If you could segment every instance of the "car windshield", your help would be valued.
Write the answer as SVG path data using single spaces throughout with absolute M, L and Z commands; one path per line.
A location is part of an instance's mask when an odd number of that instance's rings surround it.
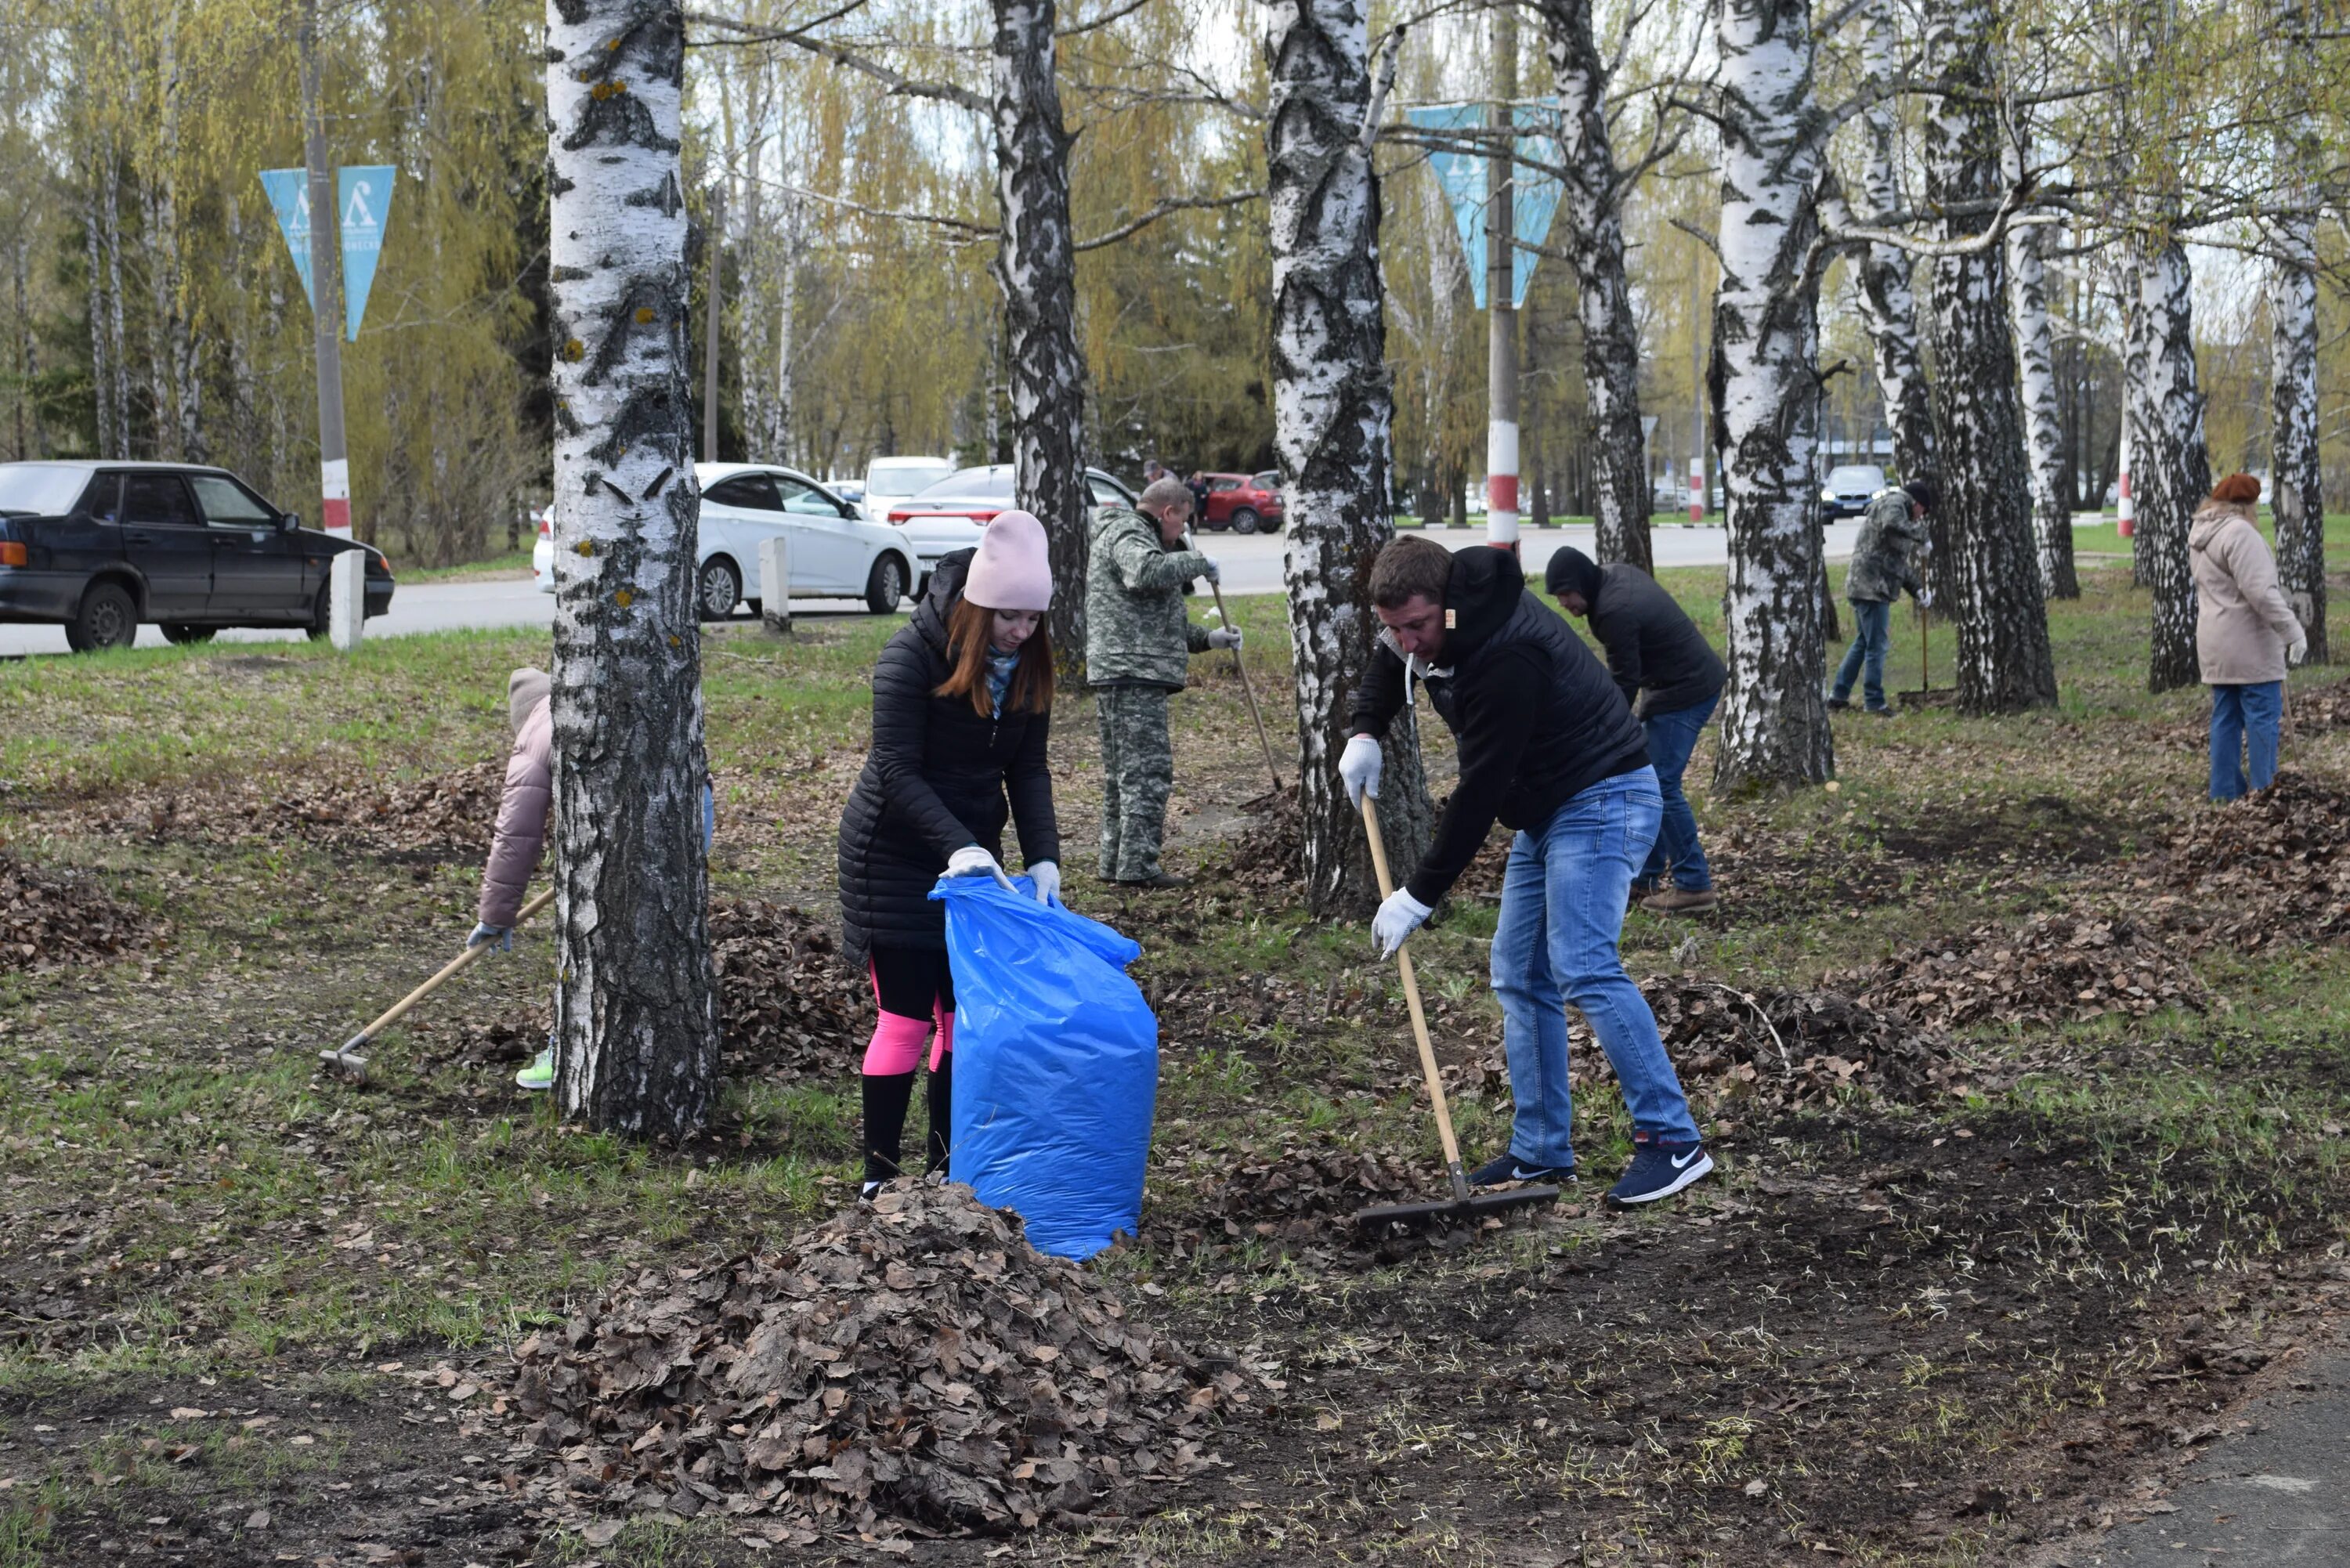
M 1012 465 L 1005 464 L 969 468 L 957 471 L 916 495 L 916 500 L 948 499 L 1009 500 L 1013 497 L 1014 475 Z
M 917 459 L 880 459 L 873 462 L 867 471 L 865 487 L 869 491 L 890 494 L 914 494 L 936 484 L 952 472 L 951 464 L 941 461 Z
M 1865 465 L 1837 467 L 1830 472 L 1825 487 L 1840 492 L 1872 492 L 1884 486 L 1884 474 L 1881 468 Z
M 92 476 L 88 469 L 50 464 L 12 463 L 0 464 L 0 512 L 57 516 L 70 511 Z

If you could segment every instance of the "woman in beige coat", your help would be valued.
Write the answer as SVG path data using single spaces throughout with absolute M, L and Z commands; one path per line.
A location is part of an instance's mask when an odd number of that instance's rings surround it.
M 2229 801 L 2272 785 L 2276 773 L 2284 680 L 2288 664 L 2298 664 L 2307 650 L 2306 637 L 2281 589 L 2272 554 L 2253 521 L 2261 482 L 2241 472 L 2222 480 L 2193 516 L 2189 536 L 2189 562 L 2198 590 L 2198 649 L 2202 680 L 2211 690 L 2210 794 L 2214 801 Z

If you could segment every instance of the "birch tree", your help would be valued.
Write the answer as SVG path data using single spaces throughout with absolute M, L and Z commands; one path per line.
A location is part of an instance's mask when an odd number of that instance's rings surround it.
M 1912 251 L 1880 239 L 1863 247 L 1857 265 L 1856 304 L 1870 341 L 1875 372 L 1893 440 L 1895 470 L 1905 479 L 1936 472 L 1933 404 L 1924 372 Z M 1862 47 L 1863 75 L 1868 88 L 1883 94 L 1863 112 L 1861 189 L 1874 222 L 1882 224 L 1908 207 L 1902 186 L 1898 115 L 1888 88 L 1901 73 L 1901 47 L 1893 0 L 1876 0 L 1866 14 Z
M 1818 374 L 1818 200 L 1829 126 L 1813 94 L 1816 48 L 1807 0 L 1721 0 L 1716 13 L 1722 170 L 1720 264 L 1710 369 L 1714 444 L 1723 471 L 1729 558 L 1724 609 L 1730 650 L 1715 782 L 1729 791 L 1820 783 L 1834 774 L 1833 743 L 1824 694 L 1825 652 L 1818 584 L 1824 568 L 1816 489 L 1821 396 Z
M 2131 475 L 2136 508 L 2135 556 L 2139 580 L 2152 594 L 2148 689 L 2158 692 L 2197 683 L 2200 675 L 2195 632 L 2196 594 L 2188 560 L 2188 535 L 2192 514 L 2211 485 L 2193 338 L 2190 267 L 2183 245 L 2167 228 L 2156 227 L 2129 236 L 2135 289 L 2127 300 L 2126 417 L 2128 421 Z
M 2280 583 L 2307 634 L 2310 660 L 2327 659 L 2323 490 L 2319 439 L 2316 199 L 2306 171 L 2320 150 L 2303 144 L 2310 139 L 2304 33 L 2309 17 L 2305 0 L 2284 0 L 2279 19 L 2281 79 L 2286 98 L 2272 145 L 2284 196 L 2270 226 L 2272 252 L 2265 286 L 2271 329 L 2272 503 Z
M 1378 115 L 1369 68 L 1367 0 L 1265 0 L 1270 83 L 1266 139 L 1274 301 L 1272 353 L 1275 431 L 1288 522 L 1286 579 L 1300 753 L 1300 805 L 1307 901 L 1318 915 L 1359 915 L 1378 899 L 1365 834 L 1336 773 L 1355 693 L 1372 655 L 1375 623 L 1367 595 L 1369 563 L 1393 532 L 1388 502 L 1392 409 L 1385 362 L 1385 328 L 1378 243 L 1382 201 L 1369 151 Z M 1433 824 L 1413 723 L 1398 722 L 1388 735 L 1378 816 L 1399 879 L 1416 865 Z
M 1938 575 L 1954 597 L 1959 706 L 1970 713 L 2010 712 L 2056 703 L 2057 687 L 2033 534 L 2032 482 L 2026 462 L 2000 231 L 2003 211 L 1968 216 L 2000 200 L 2002 162 L 1990 53 L 1996 24 L 1988 0 L 1927 0 L 1925 54 L 1935 78 L 1960 88 L 1933 98 L 1924 128 L 1925 194 L 1929 210 L 1942 212 L 1941 245 L 1931 265 L 1933 348 L 1941 387 L 1935 402 L 1937 447 L 1946 466 L 1962 482 L 1944 485 L 1936 514 L 1944 519 L 1943 568 Z
M 1055 0 L 993 0 L 992 76 L 998 193 L 1003 229 L 996 264 L 1008 324 L 1016 494 L 1045 527 L 1055 587 L 1049 627 L 1060 664 L 1074 671 L 1083 659 L 1089 492 L 1083 463 L 1083 364 L 1077 347 L 1074 250 L 1067 166 L 1069 146 L 1055 76 Z
M 554 666 L 558 1096 L 564 1110 L 598 1129 L 682 1138 L 705 1124 L 716 1090 L 717 1032 L 702 848 L 703 719 L 694 581 L 699 494 L 692 468 L 686 337 L 686 217 L 680 168 L 683 47 L 682 12 L 671 0 L 550 0 L 546 21 L 551 254 L 556 348 L 555 538 L 558 573 Z
M 2071 518 L 2071 483 L 2055 372 L 2054 339 L 2042 244 L 2046 228 L 2033 223 L 2012 228 L 2007 236 L 2011 313 L 2013 320 L 2021 398 L 2027 442 L 2041 589 L 2048 599 L 2078 599 L 2081 591 L 2074 556 Z
M 1646 571 L 1654 570 L 1649 531 L 1651 497 L 1638 393 L 1640 340 L 1626 272 L 1622 202 L 1627 182 L 1617 166 L 1608 119 L 1609 66 L 1600 52 L 1593 24 L 1592 0 L 1544 0 L 1543 10 L 1549 33 L 1549 55 L 1558 101 L 1558 146 L 1569 254 L 1575 275 L 1591 428 L 1596 553 L 1601 562 L 1629 562 Z

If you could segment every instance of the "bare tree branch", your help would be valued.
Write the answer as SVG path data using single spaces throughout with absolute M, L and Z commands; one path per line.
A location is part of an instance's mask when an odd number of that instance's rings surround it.
M 1225 196 L 1169 199 L 1162 201 L 1143 214 L 1101 235 L 1076 243 L 1072 249 L 1080 253 L 1105 247 L 1126 239 L 1159 220 L 1177 213 L 1223 209 L 1263 199 L 1263 190 L 1252 190 Z
M 687 11 L 684 16 L 689 24 L 727 31 L 746 41 L 787 44 L 884 84 L 890 96 L 905 96 L 949 103 L 983 116 L 993 112 L 985 97 L 953 83 L 913 78 L 848 47 L 813 36 L 803 28 L 766 28 L 702 11 Z M 852 0 L 821 20 L 833 20 L 859 7 L 864 0 Z
M 1128 0 L 1125 5 L 1095 20 L 1055 30 L 1055 39 L 1065 39 L 1079 36 L 1109 26 L 1141 9 L 1150 0 Z

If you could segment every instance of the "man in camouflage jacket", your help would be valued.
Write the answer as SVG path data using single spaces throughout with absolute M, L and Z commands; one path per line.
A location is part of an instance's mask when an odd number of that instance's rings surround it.
M 1891 606 L 1906 589 L 1922 604 L 1930 601 L 1914 563 L 1914 551 L 1929 538 L 1924 520 L 1936 504 L 1936 489 L 1931 477 L 1921 476 L 1877 492 L 1866 512 L 1848 572 L 1846 594 L 1854 614 L 1856 632 L 1838 670 L 1828 705 L 1833 711 L 1847 710 L 1853 685 L 1865 675 L 1864 694 L 1867 712 L 1881 717 L 1892 715 L 1882 683 L 1888 645 Z
M 1103 774 L 1102 832 L 1099 873 L 1105 881 L 1150 888 L 1181 887 L 1187 880 L 1162 870 L 1160 850 L 1173 764 L 1169 727 L 1169 696 L 1186 685 L 1191 653 L 1240 646 L 1237 628 L 1211 630 L 1189 622 L 1183 597 L 1192 577 L 1220 578 L 1217 562 L 1183 544 L 1193 500 L 1184 483 L 1169 476 L 1146 486 L 1135 511 L 1114 505 L 1102 507 L 1090 530 L 1087 603 L 1087 671 L 1097 701 Z

